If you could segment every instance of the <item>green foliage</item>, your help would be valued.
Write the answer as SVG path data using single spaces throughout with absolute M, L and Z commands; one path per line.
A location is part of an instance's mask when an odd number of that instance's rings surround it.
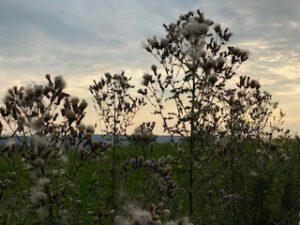
M 200 224 L 281 224 L 296 224 L 299 219 L 298 214 L 300 207 L 300 179 L 299 152 L 300 142 L 296 139 L 278 140 L 278 145 L 282 144 L 280 151 L 284 151 L 288 155 L 289 159 L 284 160 L 280 154 L 276 158 L 270 159 L 263 159 L 260 151 L 256 152 L 258 146 L 257 143 L 247 143 L 244 145 L 245 153 L 239 162 L 235 164 L 231 170 L 224 168 L 229 166 L 222 156 L 215 156 L 212 167 L 215 173 L 214 178 L 199 190 L 199 195 L 205 199 L 205 203 L 199 207 L 202 210 L 197 211 L 195 217 Z M 110 197 L 110 177 L 109 173 L 98 177 L 94 171 L 105 169 L 106 164 L 91 161 L 90 163 L 85 163 L 79 171 L 74 181 L 79 191 L 77 198 L 82 201 L 77 213 L 78 219 L 83 221 L 87 224 L 92 224 L 92 219 L 88 211 L 94 211 L 99 207 L 105 208 L 105 203 Z M 153 202 L 159 202 L 161 199 L 154 193 L 155 180 L 148 179 L 152 176 L 151 171 L 141 170 L 135 173 L 128 173 L 121 185 L 123 204 L 129 204 L 135 199 L 144 198 L 144 204 L 147 205 Z M 153 151 L 149 153 L 149 157 L 156 159 L 171 156 L 176 158 L 176 152 L 174 147 L 170 144 L 155 144 Z M 185 216 L 188 211 L 188 207 L 184 193 L 177 191 L 174 197 L 176 217 Z M 137 150 L 135 146 L 123 147 L 120 162 L 123 162 L 135 155 Z M 173 179 L 177 182 L 178 186 L 185 185 L 186 181 L 184 174 L 179 170 L 173 170 Z M 11 173 L 6 163 L 2 160 L 0 165 L 1 171 L 0 176 L 2 181 Z M 24 178 L 20 183 L 18 188 L 9 190 L 16 195 L 20 189 L 28 187 L 28 182 Z M 95 195 L 91 188 L 100 185 L 100 194 Z M 258 162 L 258 158 L 265 160 L 263 166 Z M 17 173 L 26 173 L 23 168 L 19 168 Z M 233 193 L 238 193 L 238 199 L 236 202 L 234 197 Z M 208 167 L 204 172 L 209 172 L 211 171 Z M 98 204 L 104 202 L 102 206 Z

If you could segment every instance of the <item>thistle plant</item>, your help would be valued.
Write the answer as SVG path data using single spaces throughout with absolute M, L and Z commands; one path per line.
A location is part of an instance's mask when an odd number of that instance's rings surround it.
M 185 189 L 188 197 L 190 217 L 194 214 L 194 200 L 197 196 L 197 190 L 201 184 L 199 175 L 208 164 L 214 152 L 218 147 L 216 143 L 231 132 L 237 140 L 246 128 L 244 134 L 257 136 L 270 114 L 271 107 L 270 94 L 260 91 L 260 86 L 258 82 L 242 76 L 236 88 L 229 88 L 229 81 L 233 79 L 239 66 L 248 59 L 249 55 L 248 51 L 228 45 L 232 34 L 228 28 L 223 29 L 219 24 L 205 18 L 199 10 L 182 15 L 175 23 L 164 25 L 166 35 L 162 38 L 153 37 L 148 39 L 144 48 L 157 59 L 162 68 L 160 69 L 154 64 L 151 68 L 152 72 L 144 75 L 143 80 L 144 87 L 138 91 L 143 95 L 154 108 L 154 113 L 159 115 L 163 122 L 164 131 L 168 132 L 171 136 L 180 135 L 186 140 L 182 147 L 183 142 L 175 143 L 183 171 L 188 178 Z
M 103 126 L 103 130 L 105 135 L 112 139 L 111 156 L 111 171 L 110 171 L 112 180 L 111 187 L 111 195 L 110 202 L 115 209 L 115 201 L 117 198 L 117 184 L 118 176 L 117 166 L 119 159 L 119 155 L 118 150 L 123 140 L 122 140 L 127 134 L 128 127 L 132 125 L 132 122 L 136 114 L 145 103 L 143 98 L 133 96 L 130 92 L 134 87 L 130 82 L 132 78 L 127 76 L 123 73 L 111 75 L 110 73 L 106 73 L 98 82 L 94 81 L 94 84 L 89 87 L 89 89 L 93 97 L 95 103 L 95 107 L 98 113 Z
M 91 138 L 94 131 L 93 127 L 81 124 L 88 103 L 84 100 L 80 101 L 77 97 L 71 97 L 64 91 L 65 81 L 59 76 L 52 80 L 50 75 L 45 75 L 48 83 L 44 85 L 32 85 L 25 87 L 14 87 L 8 90 L 0 109 L 1 115 L 0 119 L 4 131 L 11 137 L 1 148 L 1 157 L 8 167 L 10 172 L 5 180 L 5 185 L 1 189 L 3 202 L 8 204 L 1 204 L 0 218 L 3 223 L 17 223 L 36 222 L 44 224 L 58 224 L 67 222 L 75 224 L 77 208 L 76 197 L 76 188 L 74 188 L 73 179 L 82 164 L 82 159 L 88 155 L 86 148 L 91 148 L 93 144 Z M 70 167 L 66 166 L 69 157 L 73 158 Z M 68 152 L 67 146 L 73 146 Z
M 25 87 L 14 87 L 9 89 L 3 101 L 3 105 L 0 109 L 2 123 L 5 128 L 4 132 L 8 133 L 22 143 L 25 144 L 31 141 L 25 137 L 37 135 L 38 136 L 44 136 L 52 142 L 53 146 L 59 150 L 68 139 L 64 138 L 66 137 L 70 138 L 76 136 L 80 133 L 81 122 L 85 115 L 85 110 L 87 106 L 87 102 L 84 100 L 80 101 L 77 97 L 72 97 L 64 91 L 66 84 L 62 77 L 60 76 L 55 77 L 53 82 L 50 75 L 45 75 L 49 84 L 43 85 L 38 85 L 36 84 Z
M 46 76 L 48 83 L 45 85 L 30 85 L 26 87 L 14 87 L 9 89 L 3 101 L 3 105 L 0 109 L 1 115 L 0 119 L 5 128 L 5 132 L 10 134 L 18 143 L 21 148 L 32 147 L 32 141 L 35 136 L 45 138 L 56 152 L 51 154 L 66 154 L 61 148 L 65 148 L 69 145 L 72 145 L 75 154 L 72 169 L 76 166 L 75 161 L 77 154 L 83 145 L 87 146 L 92 144 L 92 135 L 95 129 L 91 126 L 86 126 L 81 122 L 85 116 L 85 110 L 88 104 L 85 100 L 80 100 L 76 97 L 72 97 L 64 91 L 66 83 L 61 76 L 56 76 L 53 81 L 48 73 Z
M 270 94 L 266 92 L 262 92 L 260 88 L 260 84 L 255 80 L 251 80 L 250 77 L 241 76 L 237 85 L 237 89 L 226 89 L 226 95 L 224 95 L 224 102 L 228 104 L 228 110 L 231 112 L 225 113 L 229 115 L 228 116 L 225 129 L 227 134 L 231 134 L 237 138 L 241 138 L 245 136 L 252 137 L 259 137 L 262 133 L 262 131 L 266 125 L 268 119 L 273 111 L 272 103 Z
M 155 109 L 154 113 L 160 115 L 163 121 L 164 130 L 171 135 L 179 135 L 188 138 L 188 150 L 180 154 L 181 160 L 186 164 L 184 170 L 189 178 L 186 190 L 189 201 L 189 213 L 192 217 L 194 210 L 195 182 L 195 174 L 197 174 L 197 160 L 201 154 L 200 144 L 217 133 L 220 118 L 218 111 L 220 111 L 219 99 L 224 89 L 226 82 L 232 78 L 235 74 L 234 70 L 242 64 L 248 57 L 248 52 L 243 50 L 226 45 L 232 35 L 227 28 L 223 30 L 219 25 L 210 20 L 205 19 L 201 11 L 187 13 L 180 16 L 179 20 L 164 27 L 167 33 L 165 37 L 159 39 L 156 37 L 149 38 L 145 44 L 145 49 L 153 55 L 159 62 L 163 68 L 164 76 L 155 64 L 151 68 L 153 73 L 144 75 L 143 82 L 145 89 L 140 89 L 139 93 L 143 94 Z M 173 107 L 173 112 L 167 109 Z

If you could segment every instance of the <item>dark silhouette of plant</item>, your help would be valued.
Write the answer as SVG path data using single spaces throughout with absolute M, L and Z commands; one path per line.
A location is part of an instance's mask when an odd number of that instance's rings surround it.
M 70 198 L 76 191 L 72 182 L 82 164 L 82 160 L 90 154 L 84 147 L 91 147 L 94 128 L 90 126 L 84 126 L 81 122 L 85 115 L 85 110 L 87 106 L 87 102 L 71 96 L 64 91 L 65 81 L 59 76 L 51 79 L 50 75 L 46 75 L 48 83 L 44 85 L 32 85 L 25 87 L 14 87 L 8 90 L 0 109 L 1 115 L 0 119 L 3 125 L 3 129 L 11 136 L 1 147 L 1 157 L 10 169 L 10 173 L 5 180 L 5 186 L 1 185 L 2 201 L 8 204 L 2 204 L 0 215 L 3 223 L 25 223 L 29 221 L 46 224 L 60 224 L 68 222 L 75 224 L 77 208 L 77 199 Z M 69 157 L 73 157 L 70 168 L 65 166 Z M 73 146 L 69 152 L 67 146 Z
M 270 95 L 266 92 L 261 92 L 259 82 L 242 76 L 236 87 L 230 88 L 229 83 L 236 74 L 236 69 L 248 59 L 249 52 L 235 47 L 227 45 L 232 35 L 228 28 L 223 29 L 219 24 L 205 18 L 199 10 L 182 15 L 175 23 L 164 25 L 166 36 L 162 38 L 153 37 L 148 39 L 144 48 L 157 59 L 163 70 L 159 70 L 156 65 L 151 65 L 152 72 L 143 76 L 143 84 L 145 88 L 140 89 L 139 93 L 145 96 L 150 104 L 155 108 L 154 113 L 160 115 L 162 119 L 164 130 L 173 136 L 178 135 L 185 137 L 186 142 L 180 142 L 176 145 L 183 170 L 188 178 L 186 190 L 188 196 L 190 217 L 194 214 L 194 200 L 197 196 L 197 191 L 203 182 L 208 182 L 206 178 L 200 179 L 201 173 L 209 164 L 215 151 L 219 151 L 217 143 L 225 137 L 232 136 L 236 140 L 242 137 L 259 137 L 272 112 L 273 106 Z
M 65 82 L 61 76 L 54 77 L 54 82 L 49 75 L 45 75 L 48 81 L 48 85 L 36 85 L 36 84 L 25 87 L 14 87 L 8 90 L 3 102 L 3 106 L 0 108 L 2 121 L 5 125 L 7 132 L 24 144 L 31 140 L 25 137 L 36 135 L 39 136 L 44 136 L 59 150 L 65 142 L 73 137 L 77 137 L 82 129 L 81 122 L 85 115 L 85 110 L 87 106 L 87 102 L 84 100 L 81 101 L 75 97 L 70 98 L 69 94 L 64 92 Z
M 155 107 L 155 113 L 162 117 L 164 129 L 172 135 L 177 135 L 188 137 L 188 151 L 181 155 L 184 161 L 187 165 L 186 171 L 189 178 L 187 189 L 189 202 L 189 212 L 192 216 L 195 209 L 193 209 L 195 182 L 195 164 L 199 155 L 199 150 L 196 146 L 199 140 L 212 135 L 217 131 L 219 118 L 218 113 L 220 107 L 218 104 L 218 97 L 223 92 L 226 81 L 230 80 L 235 73 L 233 70 L 248 58 L 248 53 L 242 50 L 225 46 L 232 34 L 227 29 L 223 30 L 217 23 L 215 26 L 213 21 L 205 19 L 201 12 L 197 11 L 196 13 L 192 12 L 182 15 L 176 23 L 172 23 L 164 26 L 167 33 L 165 37 L 160 39 L 155 37 L 148 39 L 145 48 L 149 52 L 156 58 L 163 67 L 165 75 L 161 74 L 155 65 L 152 66 L 152 74 L 145 74 L 143 78 L 143 84 L 147 87 L 144 89 L 140 89 L 139 92 L 147 97 L 148 101 Z M 166 104 L 172 101 L 175 111 L 167 110 Z
M 114 208 L 116 207 L 115 202 L 117 198 L 117 184 L 118 176 L 117 166 L 119 163 L 119 155 L 118 150 L 123 140 L 122 140 L 127 134 L 128 127 L 132 125 L 132 121 L 139 110 L 145 104 L 143 98 L 133 96 L 129 91 L 135 87 L 130 83 L 131 77 L 128 77 L 123 73 L 111 75 L 110 73 L 106 73 L 98 82 L 94 81 L 94 84 L 89 87 L 90 91 L 93 96 L 95 103 L 95 107 L 104 126 L 103 132 L 110 138 L 112 138 L 112 153 L 111 176 L 112 180 L 111 189 L 111 197 L 110 201 Z

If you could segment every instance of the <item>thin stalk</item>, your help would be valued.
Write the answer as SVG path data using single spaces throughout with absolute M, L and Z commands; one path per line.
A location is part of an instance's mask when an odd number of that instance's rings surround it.
M 194 170 L 194 164 L 193 160 L 194 156 L 194 134 L 195 126 L 194 122 L 195 102 L 195 93 L 196 89 L 195 84 L 195 78 L 196 74 L 194 72 L 193 76 L 192 85 L 192 93 L 191 112 L 191 117 L 190 122 L 191 130 L 190 135 L 189 154 L 189 168 L 188 172 L 189 180 L 189 188 L 188 192 L 189 204 L 189 216 L 192 216 L 194 211 L 193 206 L 194 194 L 193 196 L 194 190 L 194 178 L 193 174 Z

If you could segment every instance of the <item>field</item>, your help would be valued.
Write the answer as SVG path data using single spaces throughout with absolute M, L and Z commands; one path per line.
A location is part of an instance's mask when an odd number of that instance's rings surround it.
M 214 156 L 212 161 L 208 162 L 199 173 L 201 173 L 201 184 L 198 189 L 199 195 L 195 203 L 196 210 L 194 217 L 203 224 L 259 224 L 297 224 L 299 207 L 300 191 L 299 187 L 300 177 L 299 154 L 295 149 L 299 149 L 300 141 L 296 140 L 284 140 L 280 148 L 288 154 L 288 159 L 270 154 L 274 159 L 267 159 L 261 166 L 257 162 L 257 157 L 264 161 L 262 153 L 256 151 L 255 144 L 247 144 L 246 150 L 237 162 L 229 167 L 230 160 L 226 161 L 223 156 Z M 166 206 L 173 210 L 171 217 L 182 217 L 188 214 L 188 206 L 187 195 L 181 187 L 186 184 L 185 177 L 180 168 L 172 170 L 172 178 L 178 186 L 171 198 L 158 187 L 160 177 L 156 175 L 150 170 L 143 166 L 138 169 L 131 168 L 126 173 L 122 167 L 123 163 L 137 155 L 141 155 L 141 149 L 137 146 L 132 145 L 121 148 L 117 168 L 119 172 L 118 181 L 118 204 L 123 206 L 116 211 L 122 215 L 128 206 L 135 203 L 145 207 L 154 202 L 165 201 Z M 111 172 L 107 167 L 112 163 L 104 158 L 99 160 L 87 159 L 83 161 L 73 182 L 76 187 L 69 197 L 81 200 L 71 221 L 79 221 L 83 224 L 93 224 L 94 217 L 91 213 L 101 209 L 103 214 L 101 220 L 103 224 L 110 223 L 109 205 L 111 204 Z M 147 148 L 147 159 L 158 159 L 171 157 L 176 158 L 176 152 L 172 143 L 154 144 L 152 150 Z M 16 174 L 22 174 L 17 186 L 9 191 L 9 196 L 5 197 L 2 201 L 10 197 L 18 195 L 19 190 L 25 189 L 32 183 L 27 180 L 30 176 L 23 167 L 17 166 Z M 6 162 L 1 160 L 0 178 L 3 182 L 5 178 L 10 176 L 13 171 L 8 166 Z M 0 210 L 11 210 L 11 214 L 15 209 L 26 207 L 21 201 L 14 205 L 8 205 Z M 66 171 L 70 169 L 74 155 L 70 152 L 65 163 Z M 36 217 L 32 214 L 24 224 L 30 224 L 31 219 Z M 14 215 L 11 215 L 11 221 L 14 221 Z

